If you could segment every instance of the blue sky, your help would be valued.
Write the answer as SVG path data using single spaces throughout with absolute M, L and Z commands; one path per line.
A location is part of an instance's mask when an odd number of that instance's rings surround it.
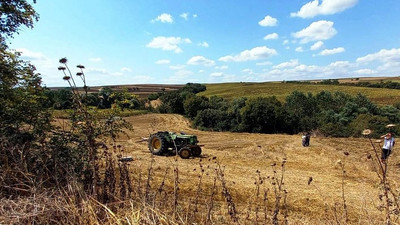
M 94 0 L 42 1 L 33 5 L 41 17 L 33 29 L 23 28 L 15 38 L 10 40 L 12 48 L 22 52 L 23 58 L 31 61 L 42 75 L 44 84 L 48 86 L 66 86 L 58 69 L 58 59 L 68 57 L 70 67 L 80 64 L 84 65 L 89 86 L 120 84 L 182 84 L 190 82 L 207 83 L 234 82 L 256 82 L 378 76 L 400 76 L 400 0 L 252 0 L 245 1 L 235 0 L 118 0 L 112 1 Z

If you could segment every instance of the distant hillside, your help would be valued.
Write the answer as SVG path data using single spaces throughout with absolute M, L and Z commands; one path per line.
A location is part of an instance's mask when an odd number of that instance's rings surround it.
M 244 82 L 234 83 L 206 84 L 207 90 L 198 94 L 204 96 L 209 97 L 214 95 L 230 99 L 243 96 L 251 98 L 260 96 L 265 97 L 272 96 L 276 96 L 280 101 L 284 101 L 287 95 L 296 90 L 307 93 L 309 92 L 313 94 L 319 93 L 320 91 L 325 90 L 333 92 L 338 91 L 348 93 L 354 95 L 361 93 L 365 95 L 374 102 L 380 105 L 393 104 L 400 101 L 400 90 L 377 88 L 358 87 L 352 86 L 328 85 L 314 84 L 323 80 L 310 80 L 305 83 L 277 82 L 249 83 Z M 102 88 L 110 88 L 114 91 L 119 91 L 126 90 L 131 93 L 138 95 L 140 99 L 147 98 L 150 94 L 165 91 L 174 91 L 184 86 L 185 85 L 173 84 L 132 84 L 130 85 L 117 85 L 95 86 L 89 88 L 89 92 L 97 92 Z M 400 82 L 400 77 L 361 77 L 359 78 L 344 78 L 338 79 L 339 83 L 348 83 L 367 82 L 374 83 L 391 81 L 394 82 Z M 51 87 L 50 90 L 58 90 L 66 87 Z
M 149 94 L 165 91 L 171 91 L 176 90 L 184 86 L 185 85 L 171 84 L 138 84 L 132 85 L 134 84 L 130 85 L 115 85 L 97 86 L 89 87 L 89 91 L 90 93 L 97 92 L 102 88 L 109 88 L 113 90 L 114 91 L 121 91 L 125 90 L 138 96 L 142 99 L 147 98 Z M 56 90 L 65 88 L 67 87 L 52 87 L 51 90 Z
M 204 92 L 198 94 L 200 95 L 208 97 L 215 95 L 229 99 L 240 97 L 249 97 L 247 98 L 261 97 L 276 96 L 280 101 L 284 101 L 289 94 L 296 90 L 306 93 L 316 94 L 324 90 L 332 92 L 338 91 L 354 95 L 360 93 L 365 95 L 374 102 L 379 105 L 385 105 L 400 102 L 400 90 L 395 89 L 375 88 L 361 87 L 353 86 L 331 85 L 312 84 L 313 81 L 309 81 L 312 83 L 290 83 L 276 82 L 254 83 L 233 83 L 211 84 L 206 84 L 207 90 Z M 338 81 L 342 83 L 349 82 L 366 81 L 367 78 L 361 78 L 356 81 L 353 77 L 353 79 L 342 79 Z M 390 80 L 387 78 L 368 78 L 370 82 L 380 82 L 381 80 L 388 81 Z M 400 79 L 390 78 L 391 82 Z

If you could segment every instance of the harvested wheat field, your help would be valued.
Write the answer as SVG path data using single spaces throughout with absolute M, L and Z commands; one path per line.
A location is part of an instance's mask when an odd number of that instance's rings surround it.
M 378 174 L 380 170 L 376 165 L 376 156 L 368 138 L 335 138 L 311 137 L 310 147 L 302 147 L 300 135 L 260 134 L 201 131 L 190 128 L 190 122 L 180 115 L 148 114 L 126 118 L 134 127 L 134 132 L 128 132 L 129 137 L 120 137 L 120 143 L 124 148 L 123 155 L 133 156 L 134 160 L 130 166 L 133 171 L 142 175 L 152 174 L 149 185 L 156 188 L 160 186 L 174 186 L 172 177 L 179 176 L 179 199 L 193 205 L 193 200 L 201 195 L 205 200 L 201 203 L 196 203 L 195 207 L 209 207 L 206 199 L 214 198 L 216 202 L 212 212 L 215 224 L 228 223 L 229 216 L 243 224 L 263 223 L 274 219 L 291 224 L 382 224 L 387 214 L 384 209 L 383 193 Z M 137 142 L 151 133 L 166 130 L 197 135 L 203 150 L 201 157 L 184 160 L 176 156 L 152 156 L 147 147 L 147 142 Z M 398 193 L 397 187 L 400 176 L 400 154 L 395 150 L 388 160 L 388 178 L 393 194 Z M 223 173 L 224 186 L 213 184 L 219 167 Z M 220 217 L 225 219 L 218 222 Z

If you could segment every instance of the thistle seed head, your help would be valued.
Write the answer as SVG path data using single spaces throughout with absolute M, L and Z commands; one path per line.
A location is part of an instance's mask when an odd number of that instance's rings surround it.
M 66 57 L 62 58 L 58 61 L 63 64 L 67 63 L 67 61 L 68 61 Z

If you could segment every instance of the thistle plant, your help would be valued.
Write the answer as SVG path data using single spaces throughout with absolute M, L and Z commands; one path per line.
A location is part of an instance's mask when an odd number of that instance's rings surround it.
M 121 118 L 115 116 L 111 113 L 106 120 L 100 120 L 95 116 L 100 113 L 90 108 L 84 103 L 83 99 L 87 97 L 89 88 L 86 83 L 86 77 L 84 71 L 85 67 L 82 65 L 77 65 L 79 72 L 73 74 L 70 69 L 66 58 L 61 58 L 59 61 L 62 65 L 57 68 L 63 73 L 63 78 L 68 84 L 73 95 L 73 110 L 70 116 L 71 124 L 69 133 L 71 137 L 68 144 L 74 146 L 79 155 L 75 160 L 81 161 L 82 169 L 77 175 L 84 185 L 84 188 L 88 193 L 98 197 L 103 196 L 103 199 L 112 199 L 112 195 L 116 194 L 115 186 L 116 168 L 114 156 L 122 158 L 121 149 L 116 140 L 119 134 L 122 133 L 124 128 L 131 128 L 130 124 Z M 131 185 L 124 182 L 130 182 L 127 165 L 119 165 L 120 169 L 123 168 L 124 174 L 120 176 L 121 182 L 125 184 L 131 193 Z M 83 83 L 84 98 L 80 92 L 76 80 L 80 79 Z M 112 148 L 107 148 L 107 142 L 111 142 Z M 106 171 L 102 178 L 99 171 Z
M 393 189 L 391 187 L 388 177 L 388 164 L 387 160 L 381 160 L 378 153 L 377 149 L 381 149 L 380 141 L 373 142 L 371 138 L 372 131 L 370 129 L 366 129 L 362 131 L 362 135 L 368 139 L 371 145 L 375 157 L 372 157 L 371 154 L 368 154 L 367 159 L 372 159 L 375 164 L 377 164 L 380 169 L 377 173 L 377 175 L 379 178 L 383 193 L 379 195 L 379 200 L 383 201 L 383 205 L 379 208 L 384 209 L 386 218 L 385 219 L 385 224 L 392 224 L 392 220 L 393 222 L 395 216 L 398 220 L 398 215 L 400 211 L 400 207 L 398 199 L 399 199 L 399 194 L 394 193 Z M 374 145 L 378 144 L 379 148 Z

